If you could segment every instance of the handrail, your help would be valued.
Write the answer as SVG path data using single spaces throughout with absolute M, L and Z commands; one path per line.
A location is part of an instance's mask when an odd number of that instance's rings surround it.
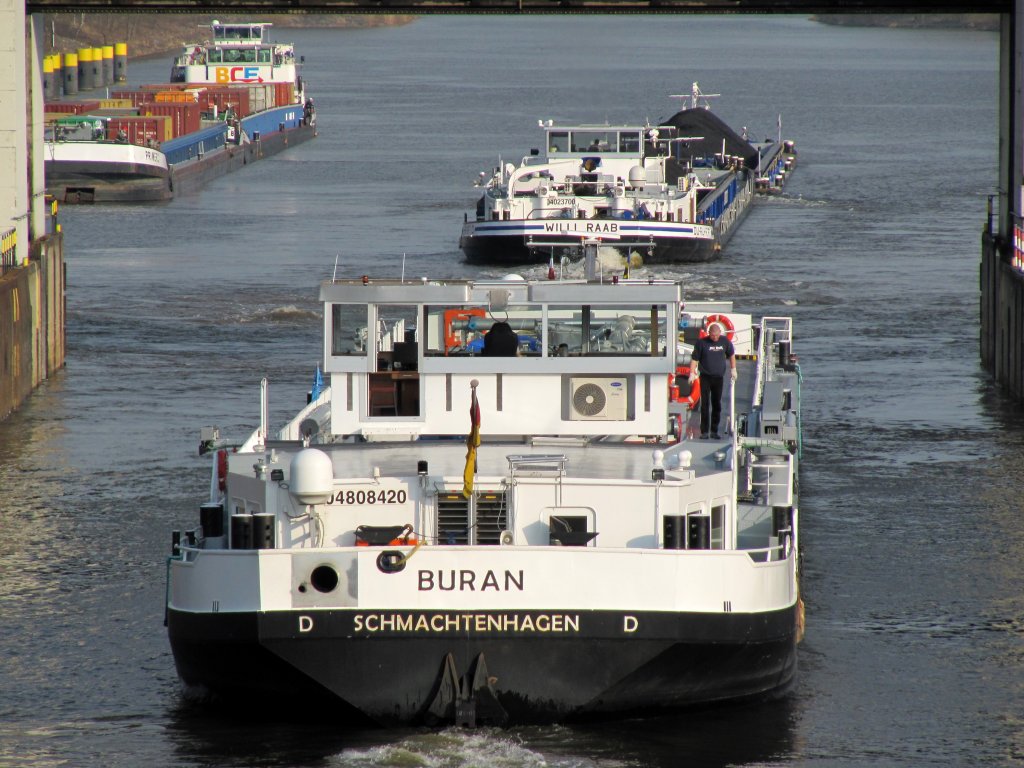
M 785 535 L 778 545 L 755 549 L 737 550 L 748 555 L 752 561 L 756 563 L 769 562 L 783 562 L 789 559 L 795 549 L 790 544 L 791 539 L 789 535 Z M 772 553 L 777 553 L 781 555 L 772 560 Z M 763 560 L 759 560 L 755 555 L 761 555 L 766 558 Z
M 518 454 L 507 456 L 511 478 L 515 479 L 517 470 L 530 466 L 536 471 L 544 471 L 555 473 L 560 477 L 565 475 L 566 471 L 565 466 L 568 460 L 564 454 L 537 454 L 523 455 Z

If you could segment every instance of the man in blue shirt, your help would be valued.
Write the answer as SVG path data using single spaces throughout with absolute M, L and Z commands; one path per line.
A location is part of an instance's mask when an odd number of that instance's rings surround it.
M 732 342 L 722 336 L 722 327 L 718 322 L 712 322 L 708 328 L 708 335 L 699 339 L 693 349 L 690 379 L 691 383 L 699 376 L 701 380 L 700 411 L 700 424 L 701 438 L 706 440 L 710 436 L 715 439 L 720 439 L 719 428 L 721 413 L 721 401 L 725 376 L 727 369 L 733 384 L 737 377 L 735 365 L 735 351 Z

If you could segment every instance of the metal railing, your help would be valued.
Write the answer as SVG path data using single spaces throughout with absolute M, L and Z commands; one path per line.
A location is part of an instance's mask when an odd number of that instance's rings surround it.
M 0 275 L 8 270 L 21 265 L 18 261 L 17 256 L 17 246 L 18 242 L 17 231 L 14 227 L 2 233 L 0 237 Z
M 32 242 L 23 240 L 19 243 L 18 228 L 14 226 L 0 233 L 0 276 L 12 269 L 26 266 L 29 262 Z M 58 218 L 58 201 L 50 195 L 46 195 L 46 204 L 45 235 L 53 235 L 61 232 L 61 228 Z

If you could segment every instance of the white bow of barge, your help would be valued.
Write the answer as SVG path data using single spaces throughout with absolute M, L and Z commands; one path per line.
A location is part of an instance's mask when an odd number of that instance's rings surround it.
M 264 382 L 260 426 L 241 446 L 228 447 L 214 429 L 205 431 L 203 447 L 214 455 L 210 499 L 200 507 L 200 527 L 176 539 L 168 565 L 167 625 L 178 672 L 189 693 L 286 707 L 324 701 L 381 724 L 541 722 L 611 716 L 777 694 L 794 680 L 802 615 L 798 586 L 798 493 L 800 373 L 792 352 L 792 323 L 787 317 L 755 319 L 722 302 L 684 302 L 680 283 L 659 281 L 396 281 L 330 280 L 322 285 L 325 387 L 288 424 L 271 434 Z M 681 370 L 704 317 L 726 318 L 739 360 L 740 379 L 726 395 L 723 439 L 695 440 Z M 521 352 L 508 358 L 477 354 L 480 340 L 499 319 L 515 328 Z

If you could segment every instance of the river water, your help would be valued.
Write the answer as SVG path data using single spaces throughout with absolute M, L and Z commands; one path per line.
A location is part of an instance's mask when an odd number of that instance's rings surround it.
M 1024 491 L 1024 419 L 977 364 L 979 237 L 996 180 L 998 39 L 992 32 L 833 28 L 799 17 L 498 17 L 426 17 L 399 28 L 287 31 L 306 58 L 322 131 L 318 139 L 163 206 L 62 209 L 68 268 L 68 365 L 0 426 L 0 766 L 892 766 L 1010 766 L 1024 759 L 1024 550 L 1019 501 Z M 689 298 L 734 298 L 742 310 L 793 315 L 804 378 L 805 456 L 801 477 L 807 625 L 797 686 L 782 702 L 602 725 L 476 731 L 351 731 L 301 711 L 284 721 L 259 711 L 209 712 L 183 702 L 161 621 L 170 530 L 194 527 L 209 466 L 197 457 L 199 426 L 217 424 L 228 437 L 246 435 L 259 418 L 259 378 L 269 376 L 273 425 L 300 408 L 321 349 L 316 286 L 333 273 L 445 277 L 499 273 L 462 264 L 456 244 L 464 213 L 474 208 L 474 177 L 537 146 L 537 120 L 630 122 L 668 117 L 694 81 L 715 94 L 714 110 L 733 126 L 773 136 L 778 113 L 801 158 L 784 196 L 757 205 L 716 264 L 660 270 L 687 280 Z M 170 63 L 165 58 L 131 63 L 132 82 L 165 81 Z

